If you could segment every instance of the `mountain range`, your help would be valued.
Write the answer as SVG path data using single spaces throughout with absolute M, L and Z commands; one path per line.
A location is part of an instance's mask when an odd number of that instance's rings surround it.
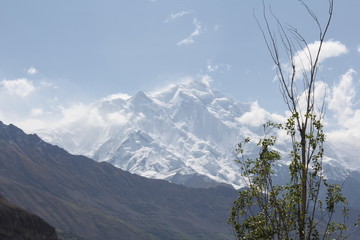
M 56 228 L 61 236 L 75 236 L 67 239 L 80 239 L 97 240 L 110 239 L 143 240 L 200 239 L 231 239 L 233 235 L 230 226 L 226 224 L 230 209 L 238 193 L 234 189 L 224 186 L 206 189 L 196 189 L 170 183 L 163 180 L 148 179 L 124 171 L 105 162 L 99 163 L 84 156 L 70 154 L 61 148 L 46 143 L 36 135 L 28 135 L 13 125 L 6 125 L 0 122 L 0 195 L 15 204 L 39 216 Z
M 141 92 L 132 97 L 125 97 L 121 94 L 108 97 L 92 104 L 85 113 L 84 117 L 71 119 L 53 130 L 45 129 L 39 132 L 42 138 L 34 134 L 27 134 L 13 125 L 6 125 L 0 122 L 0 196 L 25 209 L 39 216 L 56 228 L 62 239 L 155 239 L 233 239 L 231 227 L 226 222 L 232 205 L 238 194 L 234 188 L 244 187 L 235 158 L 234 149 L 237 142 L 249 136 L 255 139 L 262 137 L 261 120 L 273 120 L 278 116 L 263 114 L 260 120 L 247 115 L 255 105 L 240 103 L 231 98 L 211 89 L 208 83 L 203 81 L 188 81 L 148 94 Z M 360 182 L 360 172 L 348 167 L 343 160 L 348 156 L 340 155 L 330 144 L 326 146 L 324 161 L 325 174 L 331 181 L 340 184 L 349 202 L 352 218 L 360 213 L 360 191 L 356 191 Z M 282 181 L 288 170 L 285 159 L 277 167 L 277 181 Z M 283 155 L 288 151 L 288 141 L 279 135 L 278 149 Z M 257 149 L 251 145 L 247 155 L 256 157 Z M 69 153 L 58 146 L 62 146 L 74 154 Z M 43 140 L 50 141 L 56 146 L 49 144 Z M 95 161 L 81 154 L 94 158 Z
M 281 116 L 268 113 L 260 108 L 255 104 L 242 103 L 211 88 L 208 79 L 199 80 L 187 80 L 150 93 L 140 91 L 132 97 L 126 97 L 122 94 L 113 95 L 95 102 L 88 107 L 81 117 L 76 117 L 70 121 L 65 121 L 56 128 L 52 129 L 40 129 L 35 132 L 48 142 L 59 146 L 74 154 L 81 154 L 100 162 L 108 162 L 121 169 L 149 178 L 161 179 L 194 187 L 206 187 L 215 186 L 221 183 L 230 185 L 238 189 L 245 186 L 239 172 L 239 167 L 235 162 L 235 152 L 236 144 L 248 136 L 255 140 L 260 138 L 263 134 L 262 124 L 269 120 L 275 121 L 284 120 Z M 335 180 L 344 181 L 353 169 L 345 164 L 351 154 L 339 154 L 338 149 L 327 143 L 324 161 L 327 176 Z M 290 140 L 279 134 L 278 149 L 283 154 L 285 160 L 289 151 Z M 285 175 L 288 170 L 287 163 L 279 164 L 279 176 Z M 254 144 L 247 154 L 251 156 L 256 156 L 258 152 Z

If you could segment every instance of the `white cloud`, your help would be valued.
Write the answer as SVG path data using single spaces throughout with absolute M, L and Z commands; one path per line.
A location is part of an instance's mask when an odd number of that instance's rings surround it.
M 30 75 L 34 75 L 38 73 L 38 70 L 34 67 L 33 66 L 28 69 L 27 70 L 27 74 Z
M 221 72 L 227 71 L 231 69 L 231 65 L 227 64 L 213 64 L 212 60 L 210 59 L 208 60 L 207 61 L 207 67 L 206 65 L 207 70 L 209 73 L 216 72 L 216 71 L 221 70 Z
M 214 65 L 208 64 L 207 66 L 207 70 L 210 72 L 214 72 L 220 67 L 218 65 Z
M 353 108 L 353 100 L 355 97 L 355 90 L 353 86 L 353 76 L 356 72 L 352 69 L 350 69 L 341 77 L 340 82 L 333 87 L 329 101 L 328 108 L 334 112 L 339 122 L 343 122 L 347 119 L 354 113 Z
M 318 48 L 319 48 L 320 41 L 316 41 L 307 45 L 309 46 L 297 52 L 296 51 L 293 61 L 297 69 L 297 73 L 299 74 L 303 71 L 308 71 L 310 70 L 311 62 L 315 61 L 316 56 Z M 323 42 L 321 53 L 319 57 L 319 64 L 326 60 L 326 59 L 339 56 L 348 52 L 348 50 L 345 45 L 338 41 L 328 40 L 330 41 L 327 41 Z
M 51 88 L 54 89 L 58 89 L 58 85 L 57 87 L 54 83 L 43 81 L 39 83 L 41 84 L 40 85 L 43 87 Z
M 360 141 L 360 109 L 356 109 L 355 99 L 356 95 L 356 87 L 354 83 L 353 78 L 356 73 L 353 69 L 349 69 L 345 74 L 341 76 L 339 83 L 335 85 L 332 89 L 328 107 L 335 115 L 336 120 L 338 125 L 341 128 L 331 133 L 333 137 L 336 136 L 338 140 L 344 141 L 348 141 L 352 143 Z
M 108 113 L 107 116 L 108 119 L 112 124 L 123 125 L 127 123 L 130 116 L 127 116 L 120 112 L 111 112 L 113 113 Z
M 39 129 L 43 129 L 45 128 L 50 129 L 51 127 L 51 123 L 48 121 L 44 119 L 28 118 L 27 119 L 20 121 L 15 122 L 15 124 L 15 125 L 19 127 L 23 130 L 28 133 L 33 133 L 39 130 Z M 8 122 L 10 123 L 14 123 L 13 121 Z
M 97 102 L 88 104 L 82 103 L 77 103 L 67 107 L 60 107 L 60 114 L 57 119 L 53 125 L 58 128 L 63 126 L 69 128 L 82 129 L 83 126 L 91 126 L 97 128 L 103 128 L 114 124 L 119 125 L 123 125 L 127 123 L 132 116 L 126 114 L 122 111 L 116 110 L 103 114 L 102 109 L 102 105 Z
M 357 50 L 360 54 L 360 46 L 358 46 Z
M 109 101 L 118 99 L 127 100 L 130 98 L 131 98 L 131 96 L 127 94 L 121 93 L 117 93 L 119 94 L 114 94 L 110 95 L 102 100 L 109 100 Z
M 193 13 L 193 10 L 190 10 L 186 11 L 182 11 L 175 13 L 171 13 L 171 14 L 164 22 L 166 23 L 174 21 L 176 19 L 192 13 Z
M 322 81 L 317 81 L 315 82 L 314 101 L 314 110 L 316 115 L 318 116 L 322 114 L 325 109 L 323 109 L 326 100 L 326 95 L 328 87 L 326 83 Z M 307 106 L 307 99 L 308 91 L 305 89 L 299 96 L 297 100 L 300 113 L 303 114 L 306 112 Z
M 30 115 L 34 117 L 43 115 L 43 109 L 39 108 L 34 108 L 32 109 L 31 110 Z
M 25 97 L 35 90 L 35 88 L 31 81 L 28 80 L 24 78 L 19 78 L 21 79 L 11 80 L 4 80 L 0 82 L 0 84 L 6 92 L 7 92 L 12 95 L 16 95 L 21 97 Z
M 104 130 L 106 127 L 114 125 L 125 125 L 132 117 L 132 115 L 126 114 L 122 111 L 115 111 L 104 114 L 101 111 L 101 104 L 99 105 L 97 101 L 95 104 L 77 103 L 67 106 L 53 106 L 47 109 L 39 108 L 31 108 L 23 117 L 17 116 L 9 116 L 8 112 L 4 113 L 0 116 L 6 116 L 1 120 L 13 123 L 25 130 L 29 132 L 40 132 L 44 129 L 57 131 L 55 129 L 66 129 L 71 132 L 75 133 L 84 131 L 87 126 L 98 130 Z
M 165 92 L 171 91 L 171 89 L 174 89 L 178 84 L 182 84 L 186 85 L 196 80 L 191 76 L 184 76 L 180 77 L 176 76 L 177 77 L 171 77 L 171 80 L 159 87 L 159 86 L 154 90 L 150 92 L 149 91 L 149 96 L 153 97 L 154 98 L 153 101 L 160 93 L 160 95 L 164 93 Z
M 209 88 L 211 84 L 212 81 L 213 83 L 213 78 L 212 80 L 211 76 L 207 75 L 203 75 L 200 80 L 203 84 Z
M 193 20 L 193 24 L 195 28 L 194 30 L 189 36 L 182 40 L 177 43 L 178 46 L 189 45 L 193 44 L 195 42 L 194 38 L 199 36 L 201 33 L 203 29 L 201 24 L 195 17 Z
M 360 110 L 356 102 L 356 88 L 358 87 L 357 83 L 353 81 L 354 76 L 356 73 L 353 69 L 349 69 L 345 74 L 341 76 L 339 83 L 333 86 L 329 100 L 329 109 L 334 115 L 336 123 L 334 123 L 332 129 L 327 134 L 327 139 L 337 151 L 337 155 L 345 157 L 344 160 L 349 167 L 355 168 L 359 168 L 358 157 L 360 153 Z
M 62 107 L 61 111 L 62 115 L 62 118 L 59 123 L 61 125 L 70 125 L 75 123 L 76 124 L 80 123 L 81 125 L 100 126 L 105 126 L 106 124 L 103 118 L 96 107 L 92 107 L 91 105 L 87 105 L 82 103 L 78 103 L 71 106 L 67 108 L 63 107 Z
M 214 26 L 214 30 L 215 32 L 219 31 L 220 27 L 221 26 L 217 24 L 215 25 Z
M 246 124 L 252 126 L 260 126 L 265 123 L 269 121 L 278 122 L 282 123 L 284 121 L 284 117 L 281 116 L 277 114 L 272 114 L 268 112 L 264 109 L 260 107 L 257 101 L 252 103 L 250 111 L 243 114 L 241 117 L 237 118 L 238 123 Z

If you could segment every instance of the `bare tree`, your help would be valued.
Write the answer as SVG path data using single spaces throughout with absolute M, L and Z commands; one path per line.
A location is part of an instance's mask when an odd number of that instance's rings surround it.
M 263 15 L 263 24 L 257 19 L 260 28 L 268 50 L 276 68 L 276 76 L 279 81 L 281 94 L 291 114 L 284 124 L 268 123 L 264 125 L 265 135 L 258 143 L 260 150 L 259 157 L 255 159 L 247 159 L 243 156 L 244 150 L 244 144 L 240 143 L 237 150 L 239 155 L 238 161 L 241 167 L 243 176 L 248 181 L 247 188 L 239 193 L 239 198 L 235 201 L 229 221 L 233 226 L 238 239 L 325 239 L 333 237 L 335 233 L 338 238 L 346 238 L 344 233 L 347 228 L 344 222 L 338 223 L 333 223 L 333 214 L 339 206 L 343 212 L 345 221 L 347 216 L 346 199 L 342 194 L 340 187 L 335 184 L 330 184 L 323 175 L 322 160 L 323 160 L 325 135 L 323 129 L 324 107 L 324 96 L 320 99 L 316 96 L 317 76 L 322 49 L 333 16 L 334 0 L 328 0 L 327 19 L 323 25 L 317 16 L 304 1 L 298 0 L 315 24 L 318 30 L 318 38 L 315 43 L 309 44 L 303 35 L 293 26 L 283 25 L 273 12 L 264 6 Z M 277 138 L 271 134 L 274 128 L 285 132 L 291 138 L 292 148 L 289 155 L 290 159 L 289 170 L 289 182 L 279 185 L 273 184 L 274 163 L 282 159 L 281 154 L 274 148 Z M 275 23 L 275 28 L 271 23 L 268 16 L 269 12 Z M 321 195 L 321 189 L 327 194 Z M 251 141 L 246 138 L 245 143 Z

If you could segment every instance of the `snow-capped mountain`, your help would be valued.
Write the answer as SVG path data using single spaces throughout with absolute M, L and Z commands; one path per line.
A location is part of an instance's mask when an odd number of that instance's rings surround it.
M 132 97 L 126 98 L 121 95 L 114 95 L 94 103 L 87 109 L 86 117 L 62 125 L 52 131 L 46 130 L 38 131 L 39 135 L 48 142 L 61 146 L 72 153 L 85 155 L 99 161 L 107 161 L 120 168 L 146 177 L 164 179 L 175 182 L 196 185 L 203 185 L 207 182 L 220 182 L 230 184 L 237 188 L 243 187 L 243 183 L 235 159 L 234 150 L 237 143 L 246 137 L 258 138 L 262 133 L 262 129 L 256 124 L 251 124 L 259 119 L 244 122 L 244 118 L 254 105 L 241 103 L 211 88 L 208 82 L 203 80 L 189 80 L 148 94 L 140 91 Z M 336 154 L 332 153 L 331 157 L 325 158 L 334 176 L 341 177 L 347 174 L 346 167 L 336 160 Z M 262 120 L 269 120 L 273 116 L 264 116 Z

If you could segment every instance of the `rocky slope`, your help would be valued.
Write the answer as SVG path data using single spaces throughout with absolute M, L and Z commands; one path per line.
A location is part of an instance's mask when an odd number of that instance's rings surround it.
M 35 135 L 27 135 L 21 130 L 12 125 L 8 126 L 0 123 L 0 195 L 4 196 L 19 206 L 40 216 L 58 229 L 90 240 L 115 239 L 137 240 L 146 239 L 163 240 L 180 239 L 232 239 L 231 228 L 226 223 L 231 206 L 237 194 L 235 190 L 227 187 L 220 187 L 209 189 L 193 189 L 159 180 L 148 179 L 122 171 L 108 163 L 98 163 L 86 157 L 72 155 L 60 148 L 46 143 Z
M 7 240 L 58 240 L 58 238 L 54 227 L 53 227 L 39 217 L 24 210 L 12 204 L 4 198 L 0 196 L 0 239 Z

